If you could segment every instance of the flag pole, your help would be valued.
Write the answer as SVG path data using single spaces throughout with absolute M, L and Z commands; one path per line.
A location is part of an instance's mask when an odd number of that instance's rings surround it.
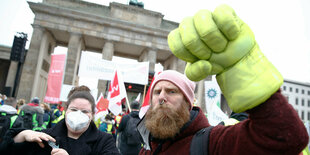
M 131 110 L 130 105 L 126 94 L 126 102 L 129 109 L 129 112 L 131 112 Z
M 145 85 L 144 88 L 143 96 L 142 105 L 144 103 L 145 95 L 147 85 Z

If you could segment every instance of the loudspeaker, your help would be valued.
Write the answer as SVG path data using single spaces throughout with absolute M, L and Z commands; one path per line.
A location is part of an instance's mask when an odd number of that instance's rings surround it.
M 21 62 L 22 63 L 24 62 L 25 52 L 25 47 L 27 39 L 27 37 L 22 37 L 24 36 L 20 37 L 16 36 L 15 35 L 13 45 L 11 51 L 10 60 L 15 61 Z

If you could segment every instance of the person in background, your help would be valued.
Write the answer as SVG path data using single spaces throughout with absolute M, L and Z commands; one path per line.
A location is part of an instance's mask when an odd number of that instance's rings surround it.
M 73 154 L 81 154 L 85 155 L 92 154 L 119 154 L 114 141 L 112 135 L 99 131 L 96 127 L 93 121 L 95 110 L 95 101 L 92 95 L 87 91 L 75 91 L 69 96 L 67 103 L 67 107 L 65 107 L 65 118 L 59 122 L 53 127 L 49 129 L 43 130 L 43 132 L 38 132 L 30 130 L 16 129 L 11 129 L 5 136 L 6 141 L 4 143 L 5 147 L 7 148 L 4 153 L 11 154 Z M 49 140 L 53 145 L 48 144 Z
M 122 118 L 125 114 L 127 110 L 126 111 L 126 107 L 123 103 L 122 105 L 122 109 L 121 113 L 119 113 L 116 117 L 115 115 L 114 122 L 115 120 L 116 135 L 116 143 L 118 150 L 120 147 L 120 134 L 118 132 L 119 125 L 122 119 Z
M 59 121 L 63 119 L 63 115 L 61 111 L 58 109 L 58 104 L 50 104 L 51 110 L 51 127 L 55 126 Z
M 26 104 L 26 103 L 25 99 L 19 99 L 17 102 L 17 108 L 16 106 L 17 110 L 18 115 L 20 111 L 20 109 L 21 107 Z
M 130 113 L 124 116 L 123 117 L 120 123 L 118 130 L 119 136 L 120 136 L 119 141 L 119 148 L 122 155 L 137 155 L 141 149 L 142 143 L 141 139 L 136 126 L 140 120 L 139 116 L 139 112 L 140 106 L 139 102 L 135 101 L 133 101 L 130 105 L 131 111 Z
M 24 105 L 20 108 L 20 112 L 19 114 L 23 119 L 24 124 L 24 128 L 28 129 L 35 130 L 39 131 L 42 130 L 43 120 L 44 110 L 39 106 L 40 102 L 39 98 L 38 97 L 34 97 L 31 101 L 30 103 Z
M 3 94 L 0 94 L 0 102 L 1 102 L 0 106 L 4 104 L 4 102 L 7 98 L 7 96 Z
M 110 134 L 113 135 L 114 140 L 116 140 L 116 132 L 114 119 L 114 115 L 112 113 L 108 113 L 110 114 L 107 114 L 99 120 L 101 120 L 99 127 L 99 130 Z
M 122 105 L 122 109 L 121 113 L 119 113 L 116 117 L 115 115 L 114 122 L 115 120 L 116 131 L 118 128 L 120 123 L 123 116 L 125 115 L 126 111 L 126 107 L 123 103 Z M 117 131 L 116 134 L 118 134 Z
M 0 107 L 0 143 L 1 143 L 4 136 L 4 135 L 8 129 L 13 128 L 22 128 L 23 126 L 23 121 L 21 117 L 18 117 L 17 111 L 16 109 L 17 101 L 14 97 L 10 97 L 5 100 L 4 101 L 4 105 Z
M 50 128 L 51 126 L 51 121 L 52 123 L 51 116 L 52 118 L 51 114 L 52 115 L 51 113 L 51 109 L 49 105 L 50 104 L 44 103 L 40 103 L 40 105 L 44 111 L 43 119 L 43 123 L 42 127 L 43 129 Z

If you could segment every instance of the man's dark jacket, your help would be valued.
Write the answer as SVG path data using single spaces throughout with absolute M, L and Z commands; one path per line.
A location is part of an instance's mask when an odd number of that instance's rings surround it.
M 136 145 L 129 145 L 126 143 L 127 139 L 127 136 L 125 132 L 124 132 L 127 126 L 127 122 L 130 120 L 128 119 L 137 118 L 139 119 L 139 111 L 133 111 L 127 115 L 123 116 L 123 118 L 121 120 L 118 130 L 119 136 L 120 134 L 120 139 L 119 144 L 122 155 L 137 155 L 141 149 L 141 144 L 143 143 Z M 135 136 L 139 136 L 141 135 L 137 135 Z
M 305 127 L 294 108 L 288 103 L 287 99 L 283 96 L 279 90 L 266 101 L 260 105 L 246 112 L 249 114 L 249 119 L 243 121 L 233 126 L 229 126 L 217 125 L 211 130 L 209 140 L 208 154 L 211 155 L 268 155 L 297 155 L 306 147 L 309 138 Z M 158 154 L 163 155 L 180 154 L 185 155 L 190 154 L 190 145 L 193 137 L 196 132 L 203 128 L 210 126 L 207 119 L 199 108 L 197 107 L 191 111 L 191 120 L 183 127 L 178 135 L 172 139 L 162 140 L 155 140 L 151 138 L 150 142 L 151 150 L 147 150 L 143 148 L 140 152 L 141 155 L 148 155 L 158 151 Z

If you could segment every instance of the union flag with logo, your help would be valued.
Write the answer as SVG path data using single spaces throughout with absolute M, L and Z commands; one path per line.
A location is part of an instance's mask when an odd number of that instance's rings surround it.
M 109 88 L 108 96 L 109 104 L 108 108 L 114 115 L 118 115 L 122 110 L 122 100 L 127 97 L 127 95 L 124 83 L 122 76 L 122 74 L 116 69 L 114 73 L 113 79 L 111 80 Z

